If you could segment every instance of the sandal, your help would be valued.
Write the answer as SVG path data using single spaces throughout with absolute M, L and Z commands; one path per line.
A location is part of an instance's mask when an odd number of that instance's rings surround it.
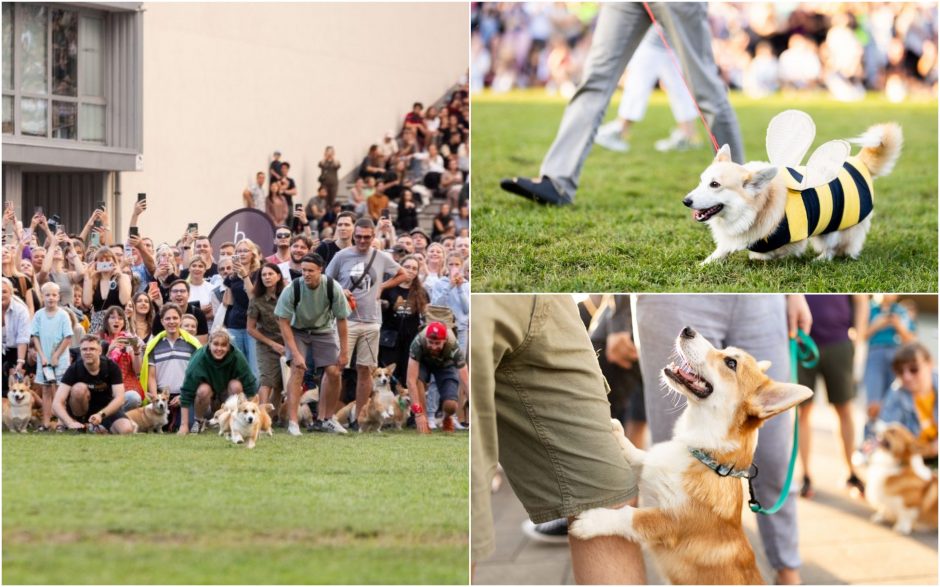
M 856 489 L 859 493 L 862 498 L 865 494 L 865 487 L 863 483 L 853 472 L 845 484 L 851 489 Z
M 804 475 L 803 479 L 803 483 L 800 492 L 800 496 L 804 498 L 811 499 L 815 494 L 811 481 L 809 476 Z

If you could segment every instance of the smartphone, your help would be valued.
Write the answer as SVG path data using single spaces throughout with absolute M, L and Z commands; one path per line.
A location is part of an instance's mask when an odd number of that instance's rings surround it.
M 44 211 L 42 206 L 36 206 L 34 209 L 34 216 L 36 215 L 40 215 L 40 216 L 44 214 Z
M 146 199 L 146 193 L 138 193 L 137 196 L 137 200 L 138 202 L 145 201 Z
M 150 282 L 148 288 L 149 292 L 151 295 L 155 293 L 159 295 L 159 288 L 158 284 L 154 281 L 155 282 Z
M 198 233 L 198 224 L 196 223 L 189 223 L 186 231 L 194 234 Z
M 96 205 L 96 208 L 103 211 L 105 210 L 105 202 L 103 201 L 98 201 Z
M 295 212 L 298 212 L 302 210 L 303 205 L 298 203 L 299 204 L 295 204 Z
M 12 200 L 7 200 L 5 203 L 5 207 L 9 209 L 14 209 L 14 204 Z
M 125 344 L 129 344 L 131 346 L 135 348 L 139 345 L 139 341 L 136 337 L 132 337 L 130 338 L 126 338 L 125 340 Z
M 135 226 L 131 226 L 130 228 L 129 226 L 129 236 L 138 237 L 139 237 L 139 227 Z
M 381 217 L 387 219 L 390 217 L 389 210 L 389 208 L 383 208 L 381 212 Z
M 104 261 L 96 263 L 96 268 L 98 272 L 103 272 L 112 271 L 115 265 L 111 262 Z

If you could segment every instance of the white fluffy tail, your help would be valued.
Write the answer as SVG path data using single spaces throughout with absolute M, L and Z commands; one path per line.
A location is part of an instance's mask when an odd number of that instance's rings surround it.
M 901 127 L 895 123 L 886 123 L 872 126 L 860 136 L 850 140 L 850 142 L 863 146 L 858 156 L 869 170 L 873 178 L 888 175 L 893 169 L 900 155 L 903 145 L 903 135 Z

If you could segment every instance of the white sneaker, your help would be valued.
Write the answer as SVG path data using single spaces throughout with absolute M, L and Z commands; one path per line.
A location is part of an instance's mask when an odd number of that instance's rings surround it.
M 654 147 L 658 152 L 683 151 L 696 148 L 700 146 L 702 142 L 685 137 L 679 129 L 674 129 L 668 138 L 655 141 Z
M 346 434 L 349 432 L 334 418 L 327 420 L 322 421 L 322 431 L 335 434 Z
M 299 426 L 297 422 L 290 422 L 287 431 L 289 435 L 294 436 L 301 436 L 302 434 L 300 430 Z
M 437 422 L 435 417 L 428 417 L 428 425 L 429 429 L 434 430 L 438 428 Z
M 604 125 L 599 128 L 594 140 L 594 143 L 611 151 L 624 153 L 629 150 L 629 144 L 622 138 L 621 133 L 622 127 L 618 121 L 613 121 Z
M 466 427 L 463 426 L 455 415 L 450 416 L 450 417 L 453 423 L 454 427 L 455 430 L 459 431 L 466 430 Z

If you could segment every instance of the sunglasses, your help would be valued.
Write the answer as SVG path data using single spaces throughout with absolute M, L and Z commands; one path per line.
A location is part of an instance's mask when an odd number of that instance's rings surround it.
M 358 240 L 370 240 L 374 238 L 374 235 L 354 235 L 354 238 Z
M 283 238 L 288 238 L 292 235 L 291 234 L 290 232 L 279 232 L 275 235 L 277 239 Z
M 896 369 L 896 373 L 898 376 L 902 376 L 907 373 L 911 375 L 917 375 L 919 371 L 919 365 L 915 364 L 909 365 L 903 365 Z

